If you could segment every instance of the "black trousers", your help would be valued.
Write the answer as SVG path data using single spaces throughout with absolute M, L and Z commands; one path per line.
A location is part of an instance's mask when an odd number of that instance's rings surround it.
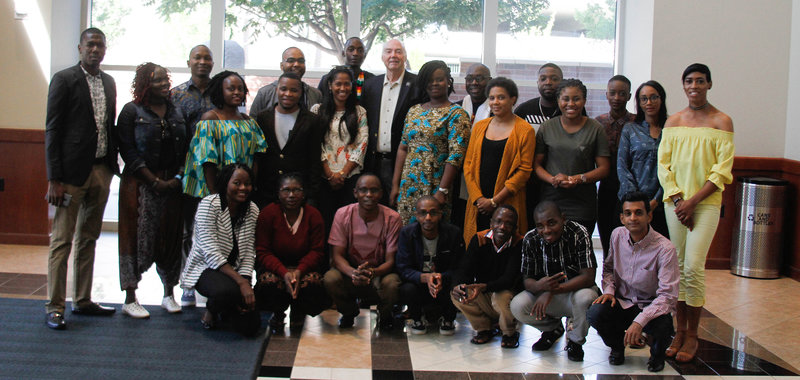
M 331 301 L 324 288 L 320 277 L 320 282 L 313 284 L 301 284 L 297 299 L 292 299 L 290 295 L 281 283 L 257 283 L 255 289 L 255 293 L 258 309 L 271 311 L 277 313 L 284 313 L 290 305 L 293 314 L 299 312 L 303 315 L 316 316 L 331 305 Z
M 609 302 L 601 304 L 593 304 L 587 312 L 587 318 L 590 325 L 597 330 L 606 345 L 615 350 L 623 350 L 625 331 L 641 311 L 639 307 L 635 305 L 623 310 L 618 301 L 613 308 Z M 653 319 L 643 326 L 643 331 L 653 338 L 653 342 L 650 347 L 650 356 L 664 358 L 666 350 L 671 342 L 671 337 L 674 332 L 672 315 L 664 314 Z
M 206 304 L 208 311 L 215 315 L 219 315 L 224 320 L 229 320 L 235 329 L 237 331 L 246 336 L 254 336 L 260 327 L 260 316 L 258 311 L 251 311 L 241 312 L 240 310 L 245 308 L 244 301 L 239 287 L 231 277 L 217 270 L 209 269 L 203 271 L 195 286 L 196 291 L 208 299 Z
M 408 305 L 408 312 L 410 317 L 415 320 L 420 320 L 423 314 L 423 308 L 430 323 L 431 317 L 440 315 L 447 321 L 454 321 L 457 311 L 451 300 L 450 294 L 446 291 L 449 287 L 445 285 L 436 298 L 431 297 L 427 284 L 419 283 L 405 282 L 399 286 L 399 291 L 400 303 Z

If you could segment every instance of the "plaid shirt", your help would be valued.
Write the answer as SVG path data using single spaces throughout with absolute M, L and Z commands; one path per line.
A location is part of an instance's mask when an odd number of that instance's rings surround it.
M 567 279 L 571 279 L 579 275 L 581 269 L 597 267 L 596 259 L 593 250 L 591 238 L 584 227 L 574 221 L 566 220 L 563 232 L 559 240 L 553 243 L 548 243 L 541 237 L 536 229 L 529 231 L 525 236 L 522 243 L 522 253 L 521 270 L 524 278 L 532 278 L 536 280 L 562 272 L 566 273 Z

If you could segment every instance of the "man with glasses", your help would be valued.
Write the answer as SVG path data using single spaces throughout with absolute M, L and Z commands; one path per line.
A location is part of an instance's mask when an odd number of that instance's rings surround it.
M 379 203 L 383 193 L 380 180 L 375 174 L 365 173 L 358 178 L 354 191 L 356 203 L 342 207 L 337 211 L 333 221 L 328 241 L 331 247 L 332 267 L 324 276 L 324 284 L 342 316 L 339 321 L 339 328 L 349 328 L 354 325 L 355 317 L 359 315 L 358 298 L 364 303 L 378 303 L 378 325 L 381 330 L 390 330 L 393 323 L 392 308 L 398 299 L 399 276 L 393 272 L 399 232 L 402 226 L 400 215 L 395 211 Z
M 469 96 L 455 103 L 464 108 L 470 116 L 472 120 L 472 125 L 490 116 L 490 111 L 488 107 L 486 89 L 488 82 L 492 79 L 489 68 L 482 64 L 478 63 L 469 67 L 465 79 L 465 90 Z
M 416 221 L 403 228 L 400 233 L 397 258 L 397 270 L 404 281 L 399 290 L 401 303 L 408 305 L 408 313 L 413 322 L 410 329 L 411 333 L 417 335 L 426 334 L 427 328 L 422 319 L 424 306 L 426 319 L 429 323 L 436 321 L 435 317 L 439 316 L 439 334 L 444 335 L 453 335 L 456 310 L 449 296 L 441 290 L 451 288 L 453 273 L 464 252 L 464 243 L 459 228 L 451 224 L 442 221 L 442 204 L 432 195 L 424 195 L 416 201 Z
M 585 228 L 576 222 L 566 219 L 558 206 L 553 201 L 545 201 L 538 204 L 534 211 L 535 228 L 526 234 L 522 243 L 522 270 L 524 290 L 511 301 L 511 310 L 517 319 L 542 331 L 540 339 L 531 346 L 534 351 L 546 351 L 565 333 L 561 320 L 563 316 L 571 319 L 566 348 L 568 360 L 583 361 L 584 354 L 582 346 L 585 342 L 589 327 L 585 313 L 600 293 L 594 282 L 596 263 L 590 236 Z
M 277 80 L 259 89 L 254 99 L 249 112 L 250 116 L 254 118 L 261 112 L 268 109 L 272 109 L 279 101 L 277 92 L 278 82 Z M 306 61 L 303 53 L 298 47 L 289 47 L 283 52 L 280 67 L 283 73 L 287 73 L 292 72 L 302 80 L 306 70 Z M 322 95 L 318 89 L 310 86 L 302 81 L 302 94 L 299 103 L 302 108 L 308 109 L 315 104 L 321 103 Z
M 486 344 L 498 333 L 494 326 L 497 322 L 503 335 L 501 343 L 502 348 L 516 348 L 519 344 L 519 329 L 509 306 L 512 298 L 518 289 L 519 279 L 521 236 L 516 233 L 518 218 L 517 212 L 511 205 L 501 204 L 495 210 L 492 216 L 489 230 L 479 231 L 471 240 L 464 258 L 455 277 L 451 295 L 452 302 L 462 312 L 476 332 L 470 343 L 475 344 Z

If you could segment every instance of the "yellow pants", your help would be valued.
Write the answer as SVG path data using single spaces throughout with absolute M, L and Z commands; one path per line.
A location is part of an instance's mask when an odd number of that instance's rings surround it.
M 676 248 L 680 272 L 679 294 L 678 301 L 685 301 L 687 305 L 694 307 L 702 307 L 705 302 L 705 273 L 704 269 L 707 255 L 718 225 L 720 216 L 720 206 L 703 204 L 697 205 L 693 216 L 694 222 L 694 227 L 691 231 L 679 221 L 674 211 L 676 207 L 669 202 L 664 202 L 666 218 L 671 240 Z

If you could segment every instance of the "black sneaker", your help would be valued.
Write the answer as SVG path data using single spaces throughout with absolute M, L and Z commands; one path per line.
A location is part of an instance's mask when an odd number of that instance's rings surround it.
M 425 325 L 423 321 L 421 320 L 415 320 L 411 323 L 410 328 L 410 330 L 411 334 L 416 335 L 422 335 L 426 334 L 427 330 Z
M 569 360 L 579 362 L 583 361 L 584 356 L 584 352 L 581 345 L 570 340 L 568 340 L 565 350 L 567 351 L 567 356 Z
M 560 327 L 551 331 L 543 332 L 539 340 L 532 345 L 532 350 L 537 351 L 544 351 L 549 350 L 552 346 L 564 333 L 563 327 Z
M 439 329 L 439 331 L 440 335 L 449 336 L 450 336 L 454 335 L 455 329 L 454 321 L 446 320 L 443 317 L 440 322 Z

